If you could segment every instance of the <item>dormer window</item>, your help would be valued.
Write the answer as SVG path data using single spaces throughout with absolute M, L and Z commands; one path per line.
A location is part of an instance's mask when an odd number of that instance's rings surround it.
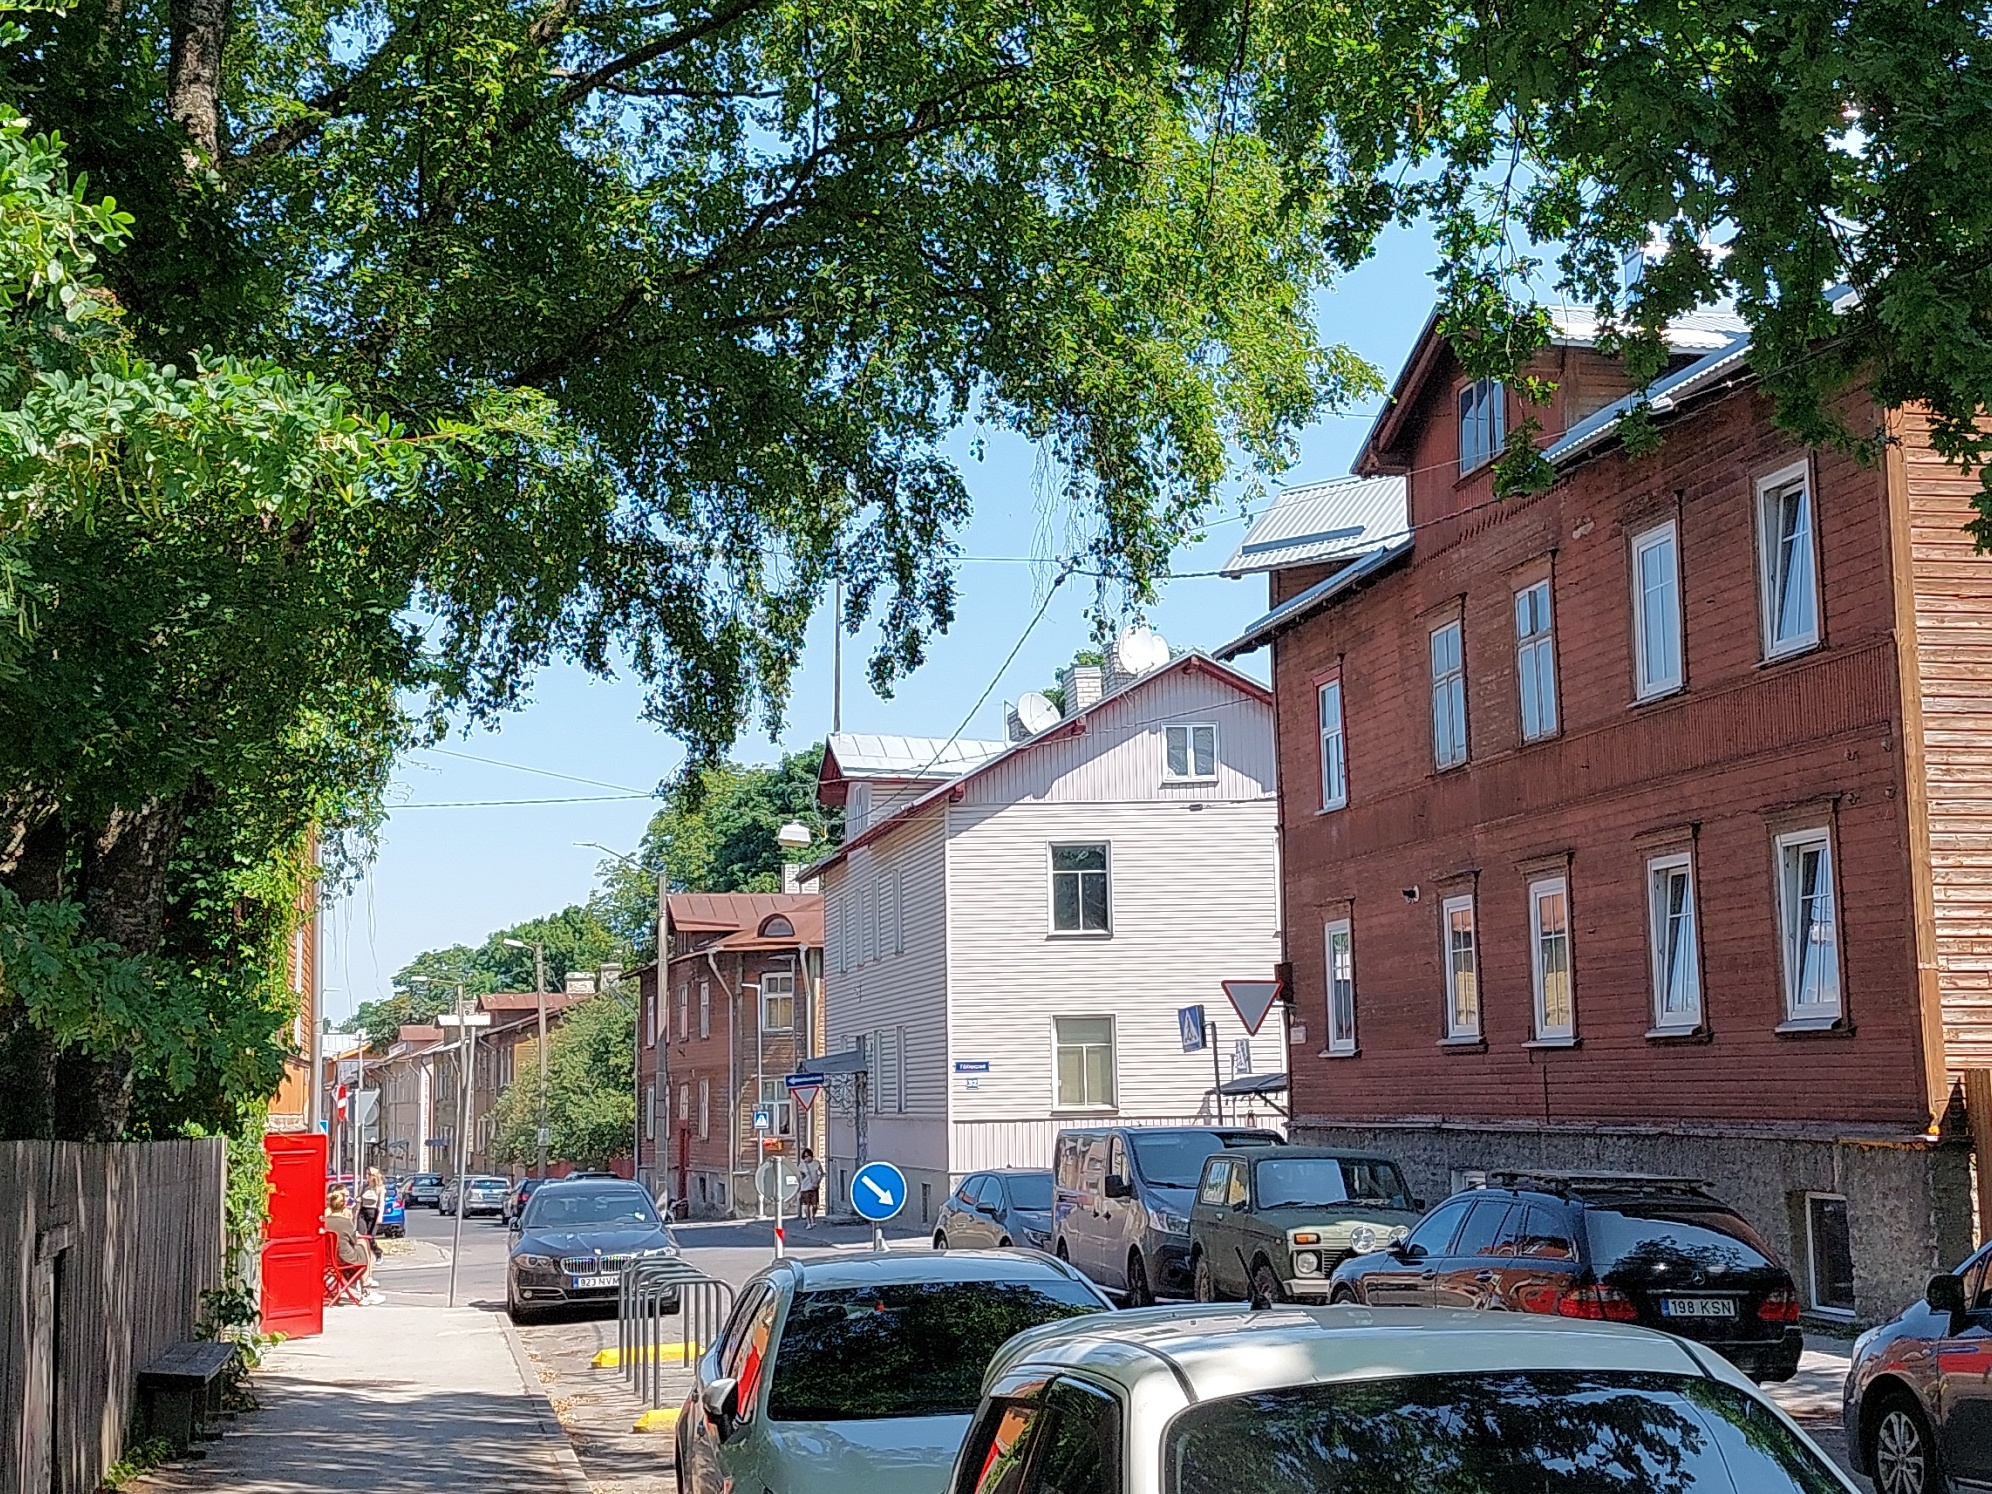
M 763 921 L 759 931 L 761 938 L 793 938 L 795 933 L 793 923 L 782 915 L 773 915 Z
M 1482 379 L 1461 387 L 1458 396 L 1460 474 L 1465 475 L 1492 461 L 1505 441 L 1505 389 L 1501 381 Z

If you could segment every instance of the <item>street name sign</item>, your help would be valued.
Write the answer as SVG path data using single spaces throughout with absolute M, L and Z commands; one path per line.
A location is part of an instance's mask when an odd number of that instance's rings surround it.
M 1181 1040 L 1182 1051 L 1186 1053 L 1201 1052 L 1205 1046 L 1205 1008 L 1201 1005 L 1182 1007 L 1177 1010 Z
M 785 1086 L 793 1101 L 807 1112 L 824 1084 L 824 1075 L 804 1072 L 785 1075 Z
M 1277 980 L 1227 980 L 1222 983 L 1223 990 L 1249 1034 L 1256 1035 L 1280 993 L 1282 984 Z
M 896 1216 L 905 1205 L 908 1191 L 905 1177 L 896 1166 L 887 1162 L 873 1161 L 862 1166 L 853 1177 L 851 1191 L 853 1208 L 861 1217 L 874 1223 L 882 1223 Z

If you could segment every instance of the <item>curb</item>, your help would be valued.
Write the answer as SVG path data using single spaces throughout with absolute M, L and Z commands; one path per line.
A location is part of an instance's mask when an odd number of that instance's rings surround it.
M 567 1432 L 554 1410 L 549 1396 L 532 1365 L 532 1361 L 515 1327 L 503 1311 L 492 1313 L 511 1353 L 527 1396 L 534 1404 L 537 1418 L 551 1442 L 550 1451 L 553 1463 L 568 1494 L 593 1494 L 593 1488 L 583 1469 Z

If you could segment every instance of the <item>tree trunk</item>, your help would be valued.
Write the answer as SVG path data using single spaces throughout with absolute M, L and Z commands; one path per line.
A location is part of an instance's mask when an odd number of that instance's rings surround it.
M 185 128 L 192 148 L 185 159 L 190 174 L 218 162 L 221 145 L 221 63 L 230 19 L 229 0 L 170 0 L 171 37 L 166 102 L 170 116 Z
M 56 1082 L 56 1052 L 47 1034 L 31 1024 L 24 1006 L 0 1001 L 0 1140 L 43 1140 L 54 1135 L 53 1099 Z M 51 813 L 38 820 L 26 815 L 17 818 L 7 839 L 6 856 L 0 860 L 0 876 L 23 903 L 53 901 L 62 895 L 67 836 L 62 820 Z

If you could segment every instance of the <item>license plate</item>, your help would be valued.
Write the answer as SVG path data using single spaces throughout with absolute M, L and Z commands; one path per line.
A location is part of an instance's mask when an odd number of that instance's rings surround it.
M 619 1273 L 591 1276 L 578 1276 L 571 1279 L 574 1289 L 609 1288 L 618 1286 L 620 1278 Z
M 1669 1317 L 1709 1319 L 1714 1318 L 1728 1319 L 1737 1317 L 1737 1306 L 1733 1299 L 1717 1298 L 1661 1297 L 1660 1302 L 1661 1315 Z

